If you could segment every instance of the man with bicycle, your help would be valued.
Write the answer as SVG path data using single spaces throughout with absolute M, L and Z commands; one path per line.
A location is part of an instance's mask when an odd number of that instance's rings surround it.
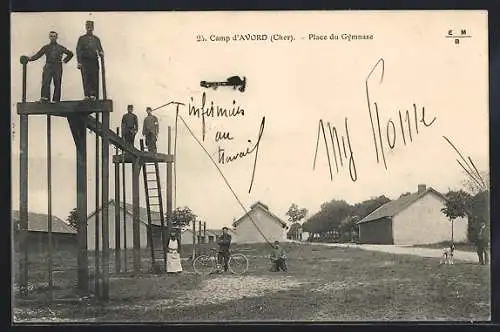
M 219 246 L 218 259 L 219 264 L 223 265 L 225 273 L 226 272 L 228 271 L 228 264 L 230 256 L 231 235 L 229 234 L 228 233 L 228 228 L 223 226 L 222 231 L 222 235 L 218 237 L 217 242 Z

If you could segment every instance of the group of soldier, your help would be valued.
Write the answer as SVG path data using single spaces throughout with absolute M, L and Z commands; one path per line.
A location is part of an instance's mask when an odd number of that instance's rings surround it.
M 74 55 L 72 51 L 61 45 L 57 42 L 58 34 L 56 31 L 50 31 L 49 36 L 50 42 L 42 47 L 37 53 L 32 56 L 22 56 L 26 61 L 35 61 L 45 55 L 46 62 L 43 68 L 42 77 L 41 96 L 40 103 L 46 103 L 51 102 L 50 97 L 50 87 L 52 81 L 54 85 L 54 92 L 52 98 L 52 102 L 59 102 L 61 98 L 61 88 L 63 68 L 62 64 L 67 63 L 72 59 Z M 77 66 L 81 73 L 85 100 L 95 100 L 99 99 L 99 57 L 103 60 L 104 52 L 100 39 L 94 35 L 94 21 L 86 21 L 86 34 L 79 37 L 76 48 Z M 153 152 L 157 151 L 156 144 L 159 128 L 158 120 L 156 116 L 152 115 L 152 110 L 149 106 L 146 110 L 148 114 L 144 120 L 142 133 L 145 138 L 148 151 Z M 130 145 L 134 145 L 135 136 L 138 131 L 138 121 L 137 117 L 133 112 L 133 105 L 127 105 L 128 112 L 123 116 L 121 126 L 122 136 Z
M 93 34 L 94 28 L 94 21 L 86 21 L 86 34 L 79 37 L 76 48 L 77 66 L 81 73 L 85 99 L 90 100 L 94 100 L 98 99 L 99 73 L 99 57 L 104 58 L 104 52 L 100 39 Z M 52 102 L 59 102 L 61 97 L 61 87 L 63 68 L 61 63 L 68 63 L 73 57 L 74 53 L 57 42 L 58 34 L 56 31 L 50 31 L 49 36 L 50 42 L 42 47 L 36 54 L 30 57 L 24 56 L 27 61 L 35 61 L 45 55 L 46 62 L 43 68 L 42 78 L 41 97 L 40 102 L 50 102 L 50 85 L 53 80 L 54 86 L 54 93 L 52 98 Z
M 145 138 L 145 141 L 148 151 L 156 153 L 157 151 L 156 143 L 159 131 L 159 125 L 157 117 L 153 115 L 151 107 L 146 108 L 147 115 L 145 119 L 144 118 L 142 133 Z M 130 145 L 134 146 L 135 136 L 138 131 L 138 119 L 137 115 L 133 113 L 133 105 L 127 105 L 127 113 L 123 115 L 121 125 L 122 136 Z

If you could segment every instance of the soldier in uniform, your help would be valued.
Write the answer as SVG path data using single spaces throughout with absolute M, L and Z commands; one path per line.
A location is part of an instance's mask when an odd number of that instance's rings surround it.
M 86 34 L 79 37 L 76 49 L 78 65 L 78 69 L 80 69 L 82 77 L 85 99 L 95 100 L 98 98 L 99 74 L 99 69 L 98 56 L 104 57 L 103 49 L 99 38 L 93 34 L 94 26 L 93 21 L 86 21 Z
M 121 125 L 122 136 L 130 145 L 134 146 L 135 135 L 138 131 L 138 120 L 137 116 L 133 112 L 133 105 L 128 105 L 127 109 L 127 113 L 123 115 Z
M 157 138 L 159 131 L 159 125 L 158 120 L 156 116 L 152 115 L 152 109 L 148 106 L 146 110 L 148 115 L 144 120 L 142 133 L 146 140 L 146 145 L 149 152 L 156 152 L 157 150 L 156 144 Z
M 223 233 L 222 234 L 217 240 L 217 244 L 219 245 L 218 260 L 219 264 L 223 265 L 224 271 L 228 272 L 228 264 L 230 256 L 230 251 L 231 241 L 232 239 L 230 234 L 228 234 L 228 230 L 227 226 L 222 228 Z
M 487 230 L 486 225 L 484 222 L 482 222 L 479 229 L 476 241 L 477 252 L 479 259 L 479 263 L 482 265 L 488 264 L 489 259 L 488 255 L 489 243 L 489 234 Z
M 49 37 L 50 43 L 43 46 L 36 54 L 31 57 L 26 57 L 28 61 L 35 61 L 45 55 L 46 59 L 46 62 L 43 69 L 42 78 L 41 97 L 40 102 L 50 102 L 50 86 L 52 80 L 54 83 L 53 101 L 56 102 L 60 101 L 61 95 L 61 86 L 63 69 L 62 66 L 62 62 L 67 63 L 72 59 L 73 53 L 65 47 L 57 43 L 58 34 L 54 31 L 49 31 Z M 62 59 L 63 54 L 67 55 Z

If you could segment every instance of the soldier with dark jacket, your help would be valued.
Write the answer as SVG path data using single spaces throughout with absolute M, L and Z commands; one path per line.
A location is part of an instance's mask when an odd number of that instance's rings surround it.
M 157 116 L 152 115 L 152 111 L 151 107 L 147 107 L 146 111 L 148 115 L 144 120 L 142 133 L 145 138 L 147 147 L 149 152 L 156 152 L 157 150 L 156 143 L 159 131 L 159 124 Z
M 279 245 L 279 241 L 275 241 L 273 247 L 273 251 L 271 252 L 270 259 L 272 264 L 271 271 L 273 272 L 277 272 L 281 270 L 286 272 L 287 271 L 286 260 L 286 255 L 282 247 Z
M 27 61 L 35 61 L 45 55 L 46 59 L 46 62 L 43 68 L 42 78 L 41 95 L 40 102 L 50 102 L 50 86 L 52 80 L 54 83 L 54 88 L 53 101 L 56 102 L 60 101 L 61 95 L 61 86 L 63 69 L 62 66 L 62 62 L 67 63 L 72 59 L 73 53 L 65 47 L 57 43 L 58 34 L 54 31 L 50 31 L 49 36 L 50 43 L 43 46 L 36 54 L 31 57 L 27 57 Z M 62 59 L 63 54 L 67 55 Z
M 486 225 L 483 221 L 480 226 L 476 240 L 477 252 L 480 264 L 483 265 L 487 264 L 489 259 L 488 255 L 489 241 L 489 236 Z
M 133 105 L 128 105 L 127 109 L 127 113 L 123 115 L 121 125 L 122 136 L 126 142 L 133 146 L 134 146 L 135 135 L 138 131 L 138 120 L 137 116 L 133 112 Z
M 228 264 L 230 256 L 230 249 L 231 241 L 232 239 L 230 234 L 228 234 L 228 228 L 223 226 L 222 230 L 222 234 L 217 240 L 217 244 L 219 245 L 218 260 L 219 264 L 223 265 L 224 269 L 224 271 L 228 271 Z
M 86 34 L 79 37 L 76 49 L 78 65 L 78 67 L 81 71 L 85 99 L 95 100 L 98 98 L 99 74 L 99 69 L 98 56 L 103 57 L 104 54 L 101 42 L 99 38 L 93 34 L 94 26 L 93 21 L 86 21 Z

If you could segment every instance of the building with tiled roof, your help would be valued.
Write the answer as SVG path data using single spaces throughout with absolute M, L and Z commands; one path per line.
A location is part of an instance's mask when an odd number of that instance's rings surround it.
M 358 222 L 359 230 L 359 239 L 360 243 L 383 244 L 403 244 L 407 245 L 439 243 L 451 240 L 452 227 L 453 225 L 453 241 L 460 242 L 467 240 L 467 218 L 458 218 L 452 223 L 441 211 L 446 202 L 446 197 L 431 187 L 428 188 L 424 185 L 419 185 L 417 192 L 404 195 L 383 205 Z

